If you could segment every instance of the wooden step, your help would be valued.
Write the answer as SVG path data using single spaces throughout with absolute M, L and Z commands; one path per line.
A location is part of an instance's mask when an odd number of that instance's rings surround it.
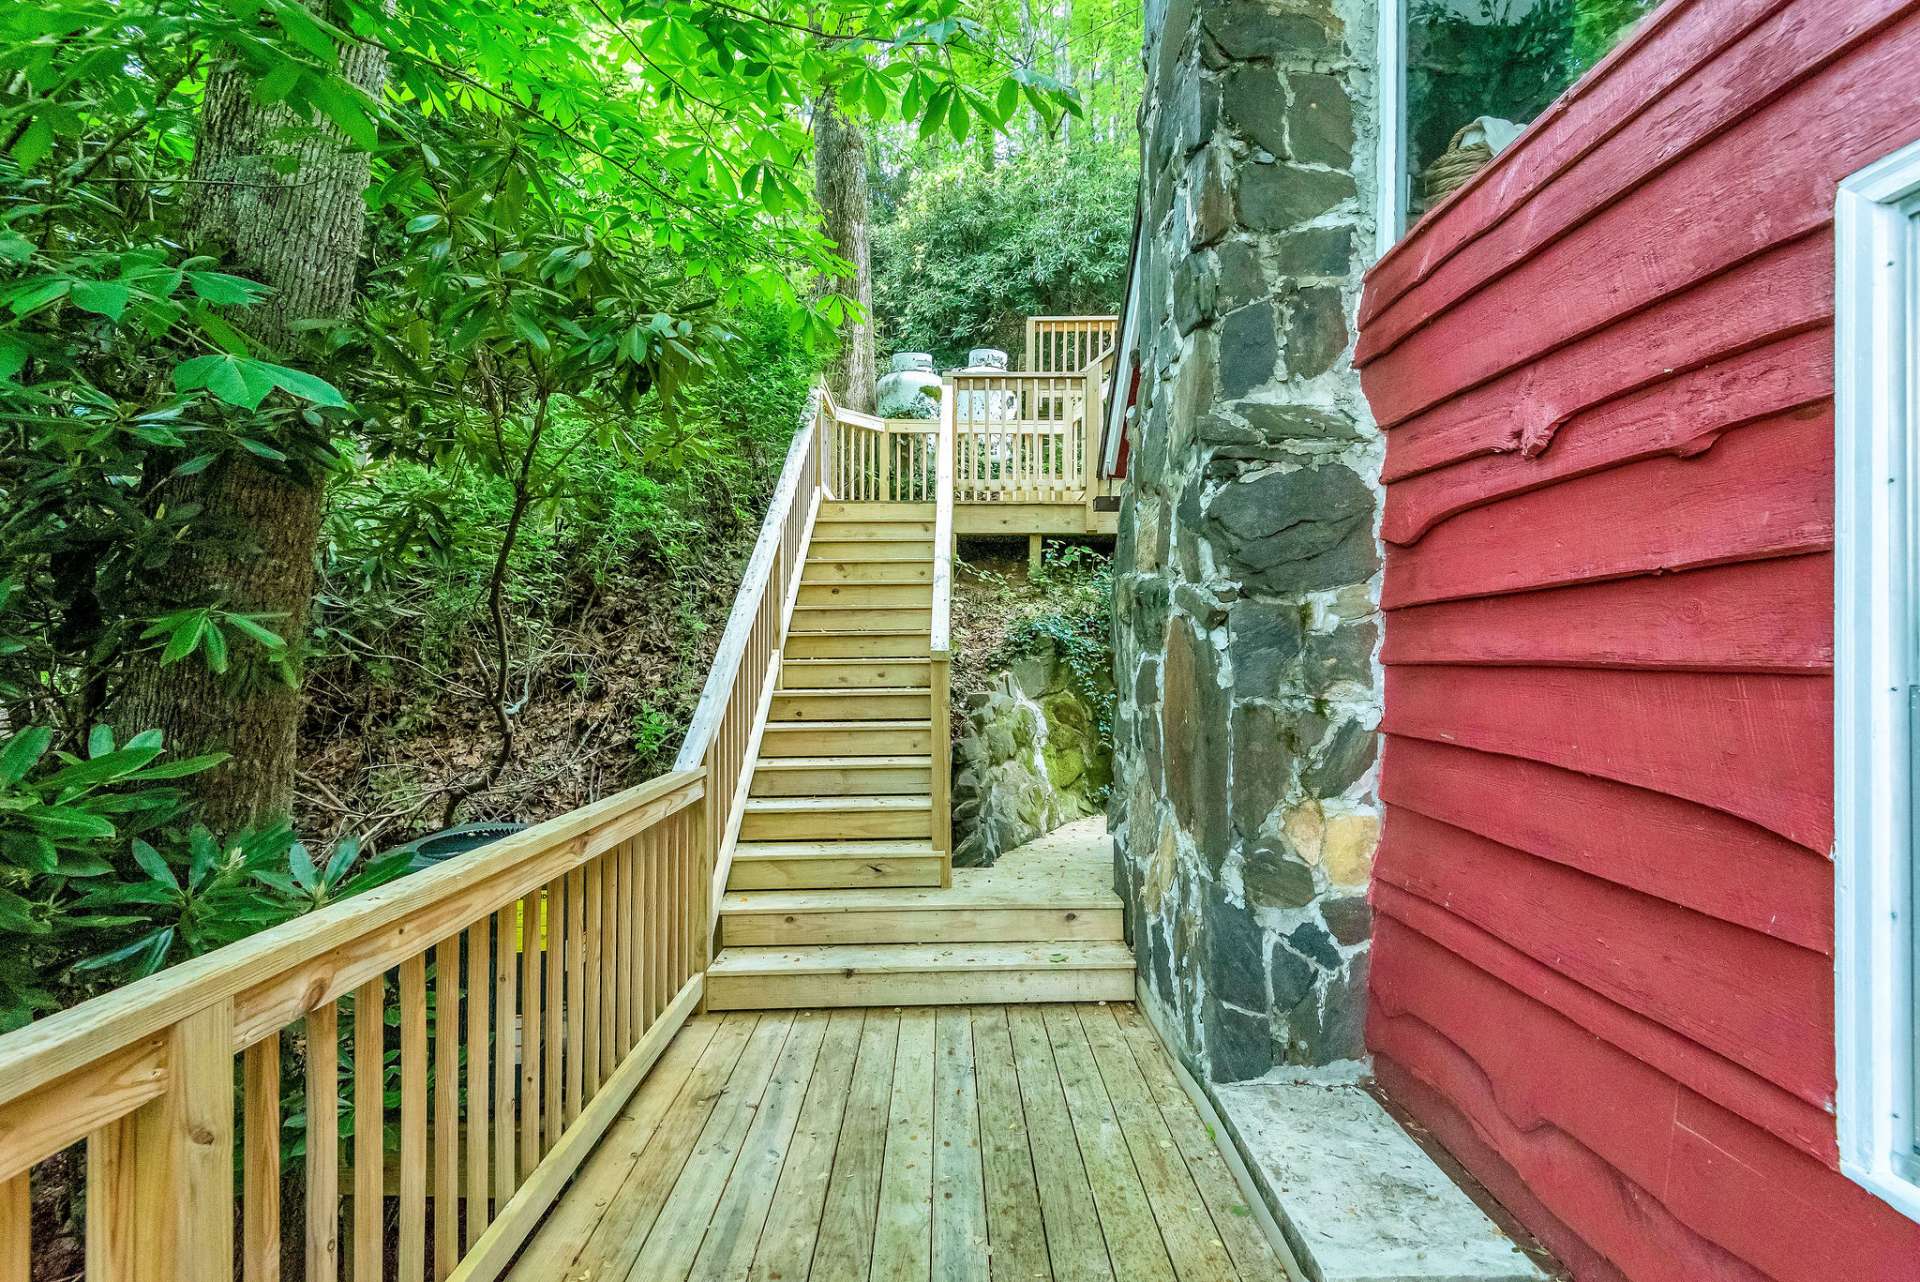
M 929 842 L 871 841 L 825 841 L 815 842 L 737 843 L 729 873 L 728 890 L 873 888 L 878 887 L 938 887 L 943 880 L 944 860 Z
M 794 610 L 790 624 L 791 631 L 819 631 L 843 632 L 858 631 L 893 634 L 916 631 L 924 634 L 930 629 L 931 605 L 923 605 L 916 608 L 872 608 L 853 605 L 835 605 L 818 608 L 799 607 Z
M 1124 943 L 1073 941 L 1037 944 L 941 944 L 825 945 L 797 948 L 725 947 L 707 971 L 705 995 L 710 1010 L 767 1009 L 893 1005 L 1132 1000 L 1134 989 L 1134 960 Z
M 930 554 L 926 560 L 860 560 L 856 559 L 810 560 L 803 567 L 802 584 L 891 581 L 896 582 L 932 582 L 932 567 Z
M 784 648 L 785 662 L 813 659 L 844 658 L 891 658 L 896 657 L 926 659 L 930 651 L 930 638 L 927 630 L 891 632 L 838 629 L 806 632 L 790 630 Z
M 720 915 L 723 946 L 775 946 L 789 948 L 824 944 L 955 943 L 986 942 L 1039 943 L 1079 940 L 1118 942 L 1124 940 L 1123 909 L 1115 894 L 1064 895 L 1049 886 L 1019 897 L 996 893 L 969 893 L 973 870 L 957 869 L 950 888 L 893 888 L 820 891 L 772 890 L 729 893 L 722 900 Z
M 763 759 L 755 765 L 749 795 L 767 797 L 930 795 L 931 756 L 903 754 L 886 756 L 839 758 L 828 757 Z
M 810 584 L 803 582 L 798 590 L 797 609 L 815 609 L 835 606 L 849 608 L 894 608 L 915 607 L 930 608 L 932 599 L 932 585 L 928 582 L 875 581 L 877 582 Z
M 933 519 L 912 521 L 816 520 L 811 539 L 813 544 L 849 542 L 903 542 L 923 545 L 930 549 L 934 528 Z
M 775 720 L 789 722 L 861 722 L 908 720 L 931 714 L 931 690 L 924 686 L 856 689 L 778 690 L 773 695 L 769 717 Z
M 868 563 L 898 563 L 911 564 L 930 563 L 932 558 L 932 538 L 881 541 L 824 541 L 817 531 L 807 550 L 807 564 L 819 563 L 826 564 L 853 561 Z
M 769 721 L 763 731 L 759 754 L 765 758 L 807 757 L 878 756 L 931 753 L 931 731 L 929 719 L 874 721 L 781 722 Z
M 930 662 L 925 659 L 904 659 L 889 661 L 784 657 L 781 669 L 781 688 L 800 690 L 861 690 L 888 687 L 927 687 L 930 683 Z
M 816 521 L 836 521 L 849 520 L 873 522 L 927 521 L 934 520 L 935 506 L 932 502 L 911 503 L 822 500 Z
M 869 796 L 749 798 L 744 807 L 739 839 L 754 842 L 809 841 L 828 839 L 865 840 L 896 839 L 932 839 L 931 800 L 923 796 Z

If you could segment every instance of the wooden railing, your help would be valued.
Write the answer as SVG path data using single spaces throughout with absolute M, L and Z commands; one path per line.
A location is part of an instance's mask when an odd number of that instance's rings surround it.
M 828 439 L 842 416 L 823 387 L 815 389 L 805 421 L 793 441 L 741 585 L 675 766 L 700 773 L 708 784 L 706 812 L 709 932 L 717 916 L 751 781 L 751 765 L 778 677 L 780 653 L 798 589 L 806 544 L 822 494 L 822 480 L 841 458 Z
M 234 1276 L 272 1282 L 281 1276 L 282 1188 L 303 1190 L 301 1241 L 291 1244 L 309 1282 L 337 1282 L 346 1255 L 354 1282 L 379 1282 L 390 1259 L 399 1282 L 497 1278 L 700 998 L 715 915 L 812 523 L 828 461 L 821 424 L 844 421 L 823 391 L 793 442 L 675 771 L 639 787 L 62 1012 L 0 1039 L 0 1282 L 24 1282 L 31 1268 L 30 1181 L 34 1168 L 84 1143 L 87 1276 L 91 1282 L 202 1282 Z M 282 1183 L 282 1145 L 292 1131 L 304 1139 L 303 1179 Z M 388 1186 L 384 1134 L 398 1133 L 397 1189 Z
M 497 1277 L 700 998 L 705 960 L 707 882 L 700 773 L 679 770 L 458 859 L 304 917 L 54 1015 L 0 1040 L 0 1280 L 27 1279 L 33 1246 L 26 1212 L 33 1167 L 84 1143 L 86 1275 L 90 1282 L 202 1282 L 235 1276 L 266 1282 L 280 1277 L 283 1188 L 303 1189 L 305 1282 L 334 1282 L 347 1255 L 355 1282 L 379 1280 L 390 1257 L 402 1282 Z M 282 1184 L 282 1152 L 295 1115 L 304 1115 L 304 1180 Z M 397 1127 L 400 1171 L 389 1244 L 383 1134 Z M 352 1123 L 342 1177 L 341 1121 Z
M 947 857 L 943 862 L 943 885 L 951 885 L 952 867 L 950 678 L 951 656 L 950 624 L 954 538 L 954 403 L 951 395 L 943 396 L 935 439 L 935 510 L 930 633 L 931 737 L 931 797 L 934 845 Z
M 951 377 L 949 395 L 955 427 L 955 498 L 962 503 L 1006 502 L 1065 503 L 1081 502 L 1087 490 L 1087 377 L 1083 374 L 995 373 L 989 374 L 956 373 Z
M 885 419 L 834 407 L 822 421 L 827 466 L 826 488 L 833 498 L 846 501 L 931 503 L 935 501 L 935 453 L 938 422 L 918 419 Z
M 1034 373 L 1067 373 L 1081 370 L 1114 348 L 1117 342 L 1118 316 L 1031 316 L 1027 321 L 1023 371 Z

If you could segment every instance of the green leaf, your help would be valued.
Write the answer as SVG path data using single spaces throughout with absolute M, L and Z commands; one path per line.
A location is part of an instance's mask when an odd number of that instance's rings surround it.
M 26 814 L 27 822 L 44 835 L 54 840 L 98 840 L 112 838 L 117 830 L 111 822 L 95 814 L 75 808 L 46 806 L 38 808 Z
M 86 281 L 74 281 L 69 296 L 74 305 L 82 310 L 107 317 L 117 321 L 122 316 L 131 297 L 131 290 L 122 285 L 104 282 Z
M 134 839 L 131 844 L 131 851 L 136 863 L 152 881 L 178 891 L 180 885 L 175 875 L 159 852 L 145 841 Z
M 36 117 L 15 143 L 10 153 L 23 171 L 29 171 L 50 153 L 54 140 L 54 130 L 47 116 L 41 115 Z
M 87 754 L 91 759 L 107 755 L 115 750 L 115 739 L 112 727 L 106 724 L 98 724 L 90 730 L 87 741 Z
M 16 265 L 28 262 L 33 254 L 33 243 L 17 233 L 9 231 L 0 234 L 0 263 Z
M 154 782 L 179 778 L 199 773 L 224 763 L 231 755 L 221 751 L 167 762 L 147 768 L 128 778 L 141 782 Z
M 214 271 L 190 271 L 185 273 L 187 282 L 196 297 L 216 305 L 253 305 L 267 296 L 271 291 L 266 285 L 243 277 Z
M 13 735 L 0 750 L 0 784 L 13 784 L 19 782 L 45 753 L 51 741 L 52 733 L 48 727 L 30 727 Z
M 207 624 L 205 615 L 191 617 L 172 629 L 161 657 L 162 667 L 180 661 L 195 651 Z
M 260 615 L 252 616 L 235 614 L 226 616 L 226 623 L 268 649 L 278 649 L 284 647 L 286 643 L 282 637 L 261 625 L 259 619 L 278 617 L 271 615 Z
M 292 368 L 265 362 L 254 362 L 270 376 L 275 386 L 298 398 L 325 408 L 347 408 L 347 403 L 339 391 L 330 383 L 316 376 Z
M 31 354 L 31 348 L 23 339 L 11 334 L 0 334 L 0 381 L 14 382 Z
M 272 379 L 262 376 L 249 376 L 254 362 L 227 353 L 199 357 L 185 362 L 174 368 L 173 383 L 181 392 L 205 389 L 222 402 L 251 410 L 256 408 L 273 387 Z
M 443 215 L 436 213 L 425 213 L 417 216 L 408 221 L 405 227 L 406 234 L 417 235 L 438 227 L 444 220 Z

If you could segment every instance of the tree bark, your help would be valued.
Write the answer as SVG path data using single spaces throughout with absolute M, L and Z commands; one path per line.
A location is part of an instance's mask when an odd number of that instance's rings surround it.
M 867 412 L 873 411 L 877 373 L 873 327 L 870 252 L 871 205 L 867 178 L 866 143 L 862 130 L 838 110 L 834 93 L 829 89 L 817 99 L 814 123 L 816 198 L 822 212 L 827 233 L 837 246 L 837 253 L 853 265 L 853 276 L 827 281 L 826 290 L 857 301 L 865 314 L 843 325 L 841 350 L 827 371 L 829 387 L 842 407 Z
M 232 269 L 272 286 L 272 295 L 240 316 L 262 357 L 299 365 L 298 321 L 344 316 L 352 302 L 364 226 L 369 159 L 329 126 L 301 121 L 283 106 L 261 106 L 246 72 L 230 61 L 211 71 L 202 104 L 185 235 L 195 251 L 216 254 Z M 297 680 L 315 588 L 315 557 L 324 509 L 324 476 L 311 469 L 266 463 L 248 458 L 223 459 L 204 472 L 166 487 L 169 505 L 200 504 L 195 537 L 179 549 L 152 586 L 158 611 L 217 602 L 230 611 L 278 616 L 269 625 L 289 642 L 291 672 Z M 187 781 L 200 801 L 202 821 L 221 832 L 283 816 L 291 807 L 302 699 L 298 685 L 282 680 L 251 641 L 235 641 L 233 670 L 217 676 L 195 655 L 162 668 L 156 654 L 137 656 L 114 708 L 112 721 L 125 733 L 158 727 L 172 750 L 184 754 L 226 750 L 233 760 Z M 341 50 L 341 73 L 376 98 L 385 84 L 385 53 L 376 46 L 355 46 Z M 290 156 L 297 164 L 280 173 L 275 162 Z

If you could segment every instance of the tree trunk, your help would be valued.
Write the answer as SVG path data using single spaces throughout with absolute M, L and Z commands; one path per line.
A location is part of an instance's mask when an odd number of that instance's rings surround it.
M 827 281 L 826 292 L 838 293 L 858 302 L 865 314 L 842 327 L 842 348 L 827 373 L 829 386 L 842 407 L 867 412 L 873 411 L 877 373 L 873 327 L 870 257 L 870 201 L 867 177 L 865 137 L 859 127 L 838 111 L 834 93 L 829 89 L 817 100 L 814 121 L 816 198 L 822 211 L 827 235 L 836 243 L 838 255 L 853 264 L 854 276 Z
M 274 293 L 241 317 L 261 356 L 300 366 L 297 321 L 343 316 L 353 300 L 370 160 L 329 126 L 307 129 L 284 107 L 258 104 L 250 78 L 231 61 L 212 70 L 205 91 L 185 223 L 189 245 L 272 287 Z M 308 470 L 240 458 L 221 461 L 201 474 L 167 486 L 167 503 L 202 505 L 194 538 L 179 549 L 152 586 L 159 611 L 216 602 L 229 611 L 277 615 L 268 625 L 287 639 L 296 679 L 315 588 L 314 562 L 324 507 L 324 478 Z M 191 780 L 207 825 L 221 832 L 283 816 L 291 807 L 302 695 L 278 676 L 252 641 L 236 640 L 233 669 L 223 676 L 210 673 L 198 654 L 162 668 L 156 654 L 136 658 L 112 717 L 123 733 L 158 727 L 176 753 L 228 751 L 233 760 Z M 378 47 L 358 46 L 341 50 L 342 74 L 377 98 L 385 81 L 385 54 Z M 288 172 L 276 172 L 276 160 L 291 155 L 298 164 Z

